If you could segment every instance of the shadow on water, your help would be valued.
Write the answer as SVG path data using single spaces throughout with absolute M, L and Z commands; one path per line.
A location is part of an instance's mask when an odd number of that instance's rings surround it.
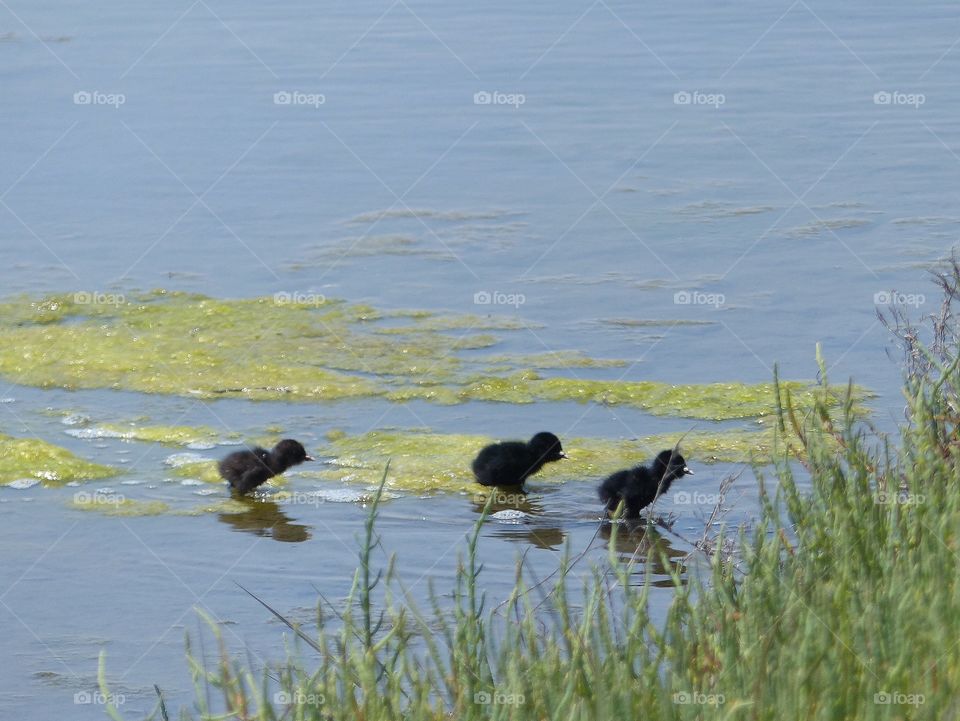
M 311 538 L 310 527 L 293 522 L 277 503 L 269 499 L 262 498 L 236 497 L 248 509 L 239 513 L 219 513 L 218 519 L 239 531 L 243 531 L 282 542 L 302 542 Z
M 518 524 L 504 527 L 495 531 L 493 535 L 499 538 L 524 543 L 529 543 L 535 547 L 547 550 L 559 550 L 563 545 L 567 534 L 559 526 L 527 526 Z
M 496 529 L 492 534 L 496 537 L 548 550 L 556 550 L 562 547 L 567 534 L 559 524 L 540 524 L 544 511 L 541 499 L 524 494 L 519 487 L 513 488 L 489 488 L 474 497 L 471 503 L 473 509 L 478 515 L 483 512 L 490 492 L 495 496 L 489 512 L 494 522 L 498 521 L 494 514 L 506 512 L 519 512 L 524 514 Z
M 667 539 L 645 520 L 641 519 L 634 521 L 627 521 L 619 524 L 614 548 L 618 559 L 624 563 L 633 562 L 635 566 L 632 575 L 636 577 L 638 585 L 642 584 L 648 561 L 651 572 L 660 578 L 653 580 L 652 585 L 664 588 L 673 588 L 673 582 L 670 576 L 671 570 L 679 564 L 680 574 L 686 574 L 686 566 L 682 563 L 687 553 L 671 546 Z M 604 520 L 597 536 L 608 546 L 610 541 L 613 524 Z M 669 563 L 669 567 L 665 566 L 664 559 Z

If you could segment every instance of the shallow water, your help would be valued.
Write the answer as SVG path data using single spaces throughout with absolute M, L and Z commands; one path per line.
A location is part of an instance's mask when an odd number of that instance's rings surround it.
M 866 2 L 639 7 L 624 3 L 462 6 L 437 3 L 215 3 L 180 6 L 102 2 L 93 15 L 59 2 L 9 3 L 0 9 L 0 154 L 0 287 L 4 294 L 79 291 L 124 294 L 160 286 L 226 297 L 322 294 L 377 306 L 516 316 L 529 328 L 504 340 L 498 351 L 521 354 L 568 350 L 630 361 L 623 378 L 677 383 L 769 380 L 776 361 L 784 378 L 814 378 L 814 343 L 821 342 L 833 382 L 855 379 L 879 395 L 870 403 L 879 426 L 892 430 L 903 406 L 888 337 L 876 319 L 875 299 L 894 288 L 916 314 L 935 311 L 936 299 L 925 270 L 952 249 L 960 218 L 954 207 L 958 149 L 954 7 L 943 2 L 879 7 Z M 152 706 L 152 683 L 160 684 L 173 708 L 190 700 L 182 631 L 197 629 L 196 605 L 227 621 L 231 642 L 264 660 L 281 656 L 281 630 L 236 582 L 293 617 L 310 619 L 318 587 L 331 599 L 345 595 L 352 575 L 364 504 L 335 494 L 269 504 L 242 514 L 110 518 L 70 506 L 78 488 L 0 487 L 2 590 L 9 663 L 0 677 L 0 708 L 7 717 L 101 718 L 98 704 L 74 704 L 74 694 L 94 690 L 97 653 L 106 647 L 109 676 L 130 719 Z M 44 390 L 1 384 L 0 433 L 47 439 L 92 460 L 129 468 L 123 476 L 83 486 L 163 503 L 207 488 L 171 482 L 163 459 L 180 449 L 108 439 L 74 438 L 53 409 L 115 423 L 147 415 L 153 423 L 196 424 L 259 438 L 274 424 L 315 445 L 331 427 L 356 435 L 377 427 L 429 427 L 437 432 L 522 437 L 547 427 L 563 437 L 629 438 L 688 431 L 693 421 L 652 416 L 635 409 L 570 403 L 430 405 L 373 399 L 304 405 L 196 400 L 113 391 Z M 525 518 L 492 520 L 483 529 L 484 585 L 495 600 L 507 592 L 516 555 L 523 552 L 541 577 L 554 568 L 564 542 L 581 551 L 597 531 L 593 483 L 537 484 Z M 417 596 L 429 578 L 446 588 L 478 508 L 469 494 L 394 497 L 384 504 L 380 530 Z M 682 536 L 699 537 L 706 507 L 665 504 Z M 733 466 L 702 466 L 685 488 L 710 495 Z M 748 471 L 738 482 L 734 522 L 755 513 L 756 484 Z M 289 486 L 304 495 L 331 487 L 295 472 Z M 652 596 L 660 613 L 670 599 L 666 588 Z M 688 548 L 666 535 L 678 559 Z M 603 562 L 601 546 L 583 562 Z M 195 451 L 215 458 L 227 448 Z

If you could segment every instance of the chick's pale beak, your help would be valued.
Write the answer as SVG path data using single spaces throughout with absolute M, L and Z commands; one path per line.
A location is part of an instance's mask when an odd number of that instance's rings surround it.
M 304 460 L 307 461 L 315 461 L 316 459 L 309 455 L 307 455 Z
M 567 459 L 568 457 L 565 452 L 561 451 L 558 456 L 562 459 Z
M 683 471 L 685 475 L 694 475 L 694 472 L 690 469 L 688 467 L 684 466 Z

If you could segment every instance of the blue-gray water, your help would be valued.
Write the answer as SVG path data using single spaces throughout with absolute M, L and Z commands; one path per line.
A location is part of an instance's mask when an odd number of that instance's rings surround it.
M 959 167 L 957 10 L 949 4 L 695 3 L 650 7 L 617 1 L 449 4 L 431 2 L 99 3 L 89 9 L 65 3 L 12 0 L 0 5 L 0 289 L 4 294 L 72 290 L 122 292 L 163 286 L 227 297 L 316 292 L 383 307 L 507 313 L 539 326 L 508 341 L 508 349 L 527 353 L 568 348 L 634 361 L 625 378 L 687 382 L 768 380 L 777 361 L 785 378 L 813 378 L 815 344 L 820 341 L 833 380 L 855 379 L 880 394 L 872 404 L 880 426 L 891 429 L 903 406 L 888 336 L 876 319 L 875 297 L 894 288 L 922 314 L 938 303 L 926 269 L 951 251 L 957 232 L 956 191 Z M 92 691 L 100 648 L 129 719 L 152 707 L 155 682 L 175 708 L 190 700 L 182 631 L 196 628 L 195 605 L 230 623 L 230 642 L 265 660 L 281 656 L 281 629 L 233 583 L 254 589 L 281 611 L 308 618 L 319 587 L 336 599 L 348 590 L 363 507 L 348 503 L 283 508 L 291 524 L 309 529 L 309 542 L 280 543 L 208 517 L 109 519 L 68 510 L 63 502 L 72 492 L 3 489 L 1 606 L 8 663 L 0 676 L 0 712 L 13 719 L 100 718 L 101 706 L 74 703 L 74 693 Z M 226 401 L 211 405 L 244 434 L 278 421 L 312 441 L 331 426 L 361 433 L 374 425 L 429 426 L 441 431 L 521 436 L 545 426 L 565 435 L 624 437 L 686 430 L 688 423 L 614 409 L 565 404 L 390 407 L 378 401 L 299 407 Z M 3 384 L 0 431 L 42 437 L 112 463 L 131 456 L 129 445 L 73 440 L 44 408 L 80 408 L 109 419 L 146 414 L 156 421 L 217 424 L 200 402 L 123 393 L 43 391 Z M 491 595 L 503 596 L 520 550 L 543 572 L 557 563 L 559 538 L 583 549 L 596 529 L 593 487 L 585 483 L 543 493 L 543 513 L 531 527 L 487 524 L 482 544 Z M 468 498 L 396 498 L 385 506 L 381 528 L 413 585 L 425 570 L 442 585 L 452 577 L 460 540 L 476 516 Z M 713 324 L 636 329 L 603 323 L 612 318 L 704 320 Z M 705 467 L 689 488 L 711 493 L 730 466 Z M 523 305 L 477 306 L 475 293 L 523 294 Z M 407 237 L 407 254 L 366 253 L 388 234 Z M 750 518 L 756 488 L 748 471 L 737 485 L 744 497 L 735 517 Z M 699 509 L 678 508 L 678 530 L 699 535 Z

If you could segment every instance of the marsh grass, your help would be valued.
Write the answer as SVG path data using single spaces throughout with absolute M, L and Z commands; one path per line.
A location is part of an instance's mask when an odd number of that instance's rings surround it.
M 612 527 L 607 565 L 591 569 L 568 552 L 550 580 L 536 583 L 520 562 L 510 599 L 493 609 L 484 593 L 480 555 L 482 516 L 466 539 L 454 589 L 432 594 L 428 609 L 419 608 L 390 563 L 380 572 L 370 567 L 379 544 L 375 522 L 380 494 L 371 506 L 350 598 L 332 617 L 327 602 L 320 603 L 317 633 L 298 631 L 285 662 L 262 671 L 228 654 L 215 623 L 210 626 L 221 652 L 212 666 L 190 651 L 197 703 L 182 719 L 400 719 L 953 719 L 960 715 L 960 597 L 957 572 L 960 549 L 960 496 L 958 492 L 960 357 L 948 301 L 933 351 L 910 334 L 904 386 L 907 419 L 898 438 L 885 438 L 857 418 L 853 391 L 839 408 L 826 390 L 807 413 L 798 412 L 787 393 L 776 411 L 780 440 L 772 479 L 755 469 L 761 488 L 761 510 L 751 530 L 722 531 L 703 545 L 709 560 L 707 577 L 685 574 L 673 563 L 674 597 L 664 620 L 650 617 L 650 579 L 637 585 L 637 574 L 650 570 L 655 551 L 628 564 L 615 551 L 618 525 Z M 960 271 L 954 263 L 953 275 L 944 275 L 948 299 L 958 297 Z M 802 466 L 810 480 L 802 492 L 795 473 Z

